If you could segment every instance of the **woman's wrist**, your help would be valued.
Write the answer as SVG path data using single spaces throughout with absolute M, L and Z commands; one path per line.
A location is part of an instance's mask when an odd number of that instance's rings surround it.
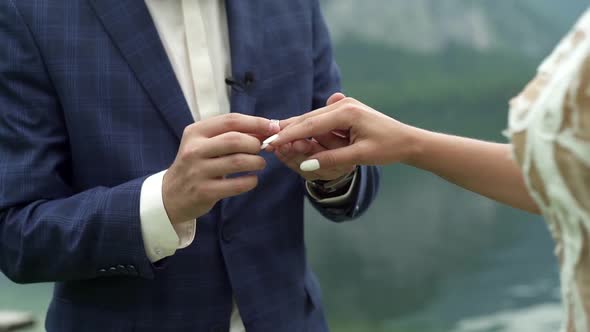
M 408 126 L 406 142 L 404 145 L 405 151 L 402 156 L 401 162 L 410 166 L 421 168 L 420 166 L 425 158 L 426 153 L 429 142 L 433 139 L 432 137 L 434 133 L 416 127 Z

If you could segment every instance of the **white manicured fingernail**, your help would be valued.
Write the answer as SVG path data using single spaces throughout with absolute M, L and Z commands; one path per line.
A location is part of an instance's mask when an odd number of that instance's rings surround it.
M 311 159 L 313 160 L 308 160 L 301 163 L 300 168 L 302 171 L 307 172 L 311 172 L 316 171 L 320 169 L 320 165 L 318 160 L 316 159 Z
M 278 139 L 279 135 L 277 134 L 276 134 L 272 136 L 263 141 L 261 148 L 261 150 L 263 150 L 267 148 L 270 144 L 271 143 L 277 139 Z
M 264 141 L 263 140 L 263 144 L 270 144 L 275 141 L 275 140 L 279 138 L 279 135 L 277 134 L 274 135 L 268 138 Z

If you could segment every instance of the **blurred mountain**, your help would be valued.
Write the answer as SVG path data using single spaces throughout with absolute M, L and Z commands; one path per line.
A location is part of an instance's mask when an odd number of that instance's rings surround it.
M 481 113 L 498 123 L 505 122 L 507 101 L 519 92 L 529 79 L 533 77 L 536 68 L 588 7 L 586 0 L 412 0 L 321 0 L 325 16 L 334 40 L 336 57 L 343 73 L 345 92 L 364 100 L 387 113 L 419 125 L 434 126 L 440 123 L 440 114 L 449 114 L 449 126 L 457 125 L 475 129 L 474 124 L 457 123 L 452 119 L 456 116 L 481 118 Z M 437 121 L 429 122 L 432 112 L 438 113 Z M 493 128 L 494 133 L 499 133 L 498 128 Z M 442 128 L 449 131 L 455 128 Z
M 348 39 L 353 39 L 387 45 L 391 47 L 418 51 L 422 53 L 435 53 L 454 45 L 472 48 L 481 51 L 496 49 L 505 49 L 527 55 L 537 56 L 545 53 L 577 19 L 588 5 L 584 0 L 499 0 L 493 1 L 477 0 L 366 0 L 361 2 L 354 0 L 323 0 L 325 14 L 330 25 L 336 44 Z

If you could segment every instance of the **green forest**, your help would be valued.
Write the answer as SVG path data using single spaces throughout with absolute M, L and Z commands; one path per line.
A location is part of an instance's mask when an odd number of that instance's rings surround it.
M 439 54 L 419 54 L 381 46 L 352 42 L 339 45 L 336 51 L 338 62 L 341 67 L 345 92 L 367 103 L 378 110 L 405 122 L 430 129 L 457 132 L 465 135 L 482 136 L 497 139 L 501 136 L 498 129 L 505 125 L 508 111 L 508 101 L 520 91 L 526 83 L 535 74 L 536 60 L 524 56 L 500 51 L 483 53 L 457 46 L 450 48 Z

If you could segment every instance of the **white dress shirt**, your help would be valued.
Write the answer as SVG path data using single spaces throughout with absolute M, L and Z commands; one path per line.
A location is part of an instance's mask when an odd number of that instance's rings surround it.
M 230 113 L 229 98 L 229 91 L 225 83 L 225 77 L 231 76 L 231 67 L 228 31 L 224 0 L 146 0 L 147 6 L 193 117 L 197 121 L 224 114 Z M 140 205 L 140 214 L 146 251 L 151 261 L 155 262 L 174 254 L 176 250 L 186 247 L 192 243 L 195 235 L 196 225 L 195 219 L 173 227 L 164 209 L 161 190 L 164 171 L 147 178 L 142 187 Z
M 197 121 L 224 114 L 230 112 L 230 91 L 225 83 L 225 77 L 231 77 L 231 60 L 225 0 L 145 0 L 147 6 L 193 117 Z M 146 253 L 151 262 L 156 262 L 175 254 L 176 250 L 185 248 L 193 242 L 196 232 L 196 220 L 191 220 L 179 225 L 172 225 L 167 215 L 162 198 L 162 185 L 165 170 L 146 179 L 142 186 L 140 198 L 140 215 L 142 232 Z M 245 328 L 236 305 L 234 304 L 231 317 L 230 332 L 244 332 Z M 344 201 L 351 196 L 352 186 L 344 196 L 323 199 L 317 196 L 308 188 L 311 197 L 319 202 L 328 205 Z
M 231 76 L 231 61 L 225 2 L 220 0 L 146 0 L 146 3 L 193 117 L 197 121 L 224 114 L 230 112 L 229 92 L 224 79 Z M 162 182 L 165 171 L 147 178 L 142 187 L 140 202 L 140 211 L 142 230 L 146 252 L 151 261 L 155 262 L 174 254 L 177 249 L 185 248 L 193 242 L 196 231 L 196 221 L 192 220 L 173 227 L 166 213 L 162 198 Z M 236 305 L 234 303 L 230 324 L 230 332 L 246 332 Z

